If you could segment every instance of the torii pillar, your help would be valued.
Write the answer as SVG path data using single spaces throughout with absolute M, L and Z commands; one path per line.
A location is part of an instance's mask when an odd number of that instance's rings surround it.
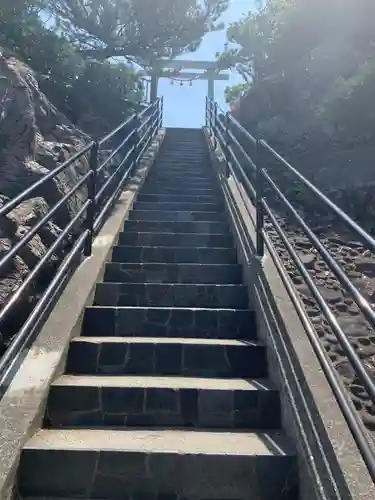
M 207 96 L 209 100 L 214 101 L 214 87 L 215 79 L 213 73 L 212 75 L 208 74 L 207 76 L 208 78 L 207 83 L 208 81 L 208 85 Z
M 159 78 L 157 74 L 158 73 L 153 72 L 151 75 L 150 94 L 150 101 L 151 103 L 156 101 L 158 96 L 158 82 Z

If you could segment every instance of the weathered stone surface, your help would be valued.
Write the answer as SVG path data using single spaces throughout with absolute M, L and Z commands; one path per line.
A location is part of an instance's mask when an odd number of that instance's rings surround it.
M 39 89 L 37 82 L 31 70 L 18 60 L 0 53 L 0 207 L 70 157 L 88 142 L 90 138 L 73 125 L 53 106 Z M 71 190 L 88 168 L 87 158 L 84 157 L 43 185 L 0 221 L 1 246 L 0 251 L 1 256 L 31 230 L 58 200 Z M 16 290 L 30 270 L 37 264 L 60 233 L 81 206 L 87 191 L 83 188 L 78 191 L 54 215 L 51 221 L 46 224 L 19 253 L 19 257 L 1 271 L 0 286 L 0 306 Z M 33 295 L 39 286 L 37 281 L 35 291 L 30 291 L 31 295 L 20 302 L 17 310 L 4 329 L 10 338 L 19 327 L 18 318 L 22 317 L 33 301 Z M 68 239 L 49 263 L 53 267 L 64 254 Z M 0 341 L 0 351 L 4 348 Z
M 176 377 L 156 379 L 137 375 L 137 377 L 113 378 L 116 384 L 112 383 L 111 377 L 97 377 L 98 383 L 91 383 L 92 378 L 64 376 L 51 386 L 47 407 L 47 418 L 53 428 L 69 426 L 77 427 L 103 425 L 127 427 L 190 426 L 198 428 L 253 428 L 265 430 L 276 429 L 280 426 L 280 402 L 277 390 L 263 390 L 247 381 L 224 379 L 188 379 Z
M 337 320 L 339 325 L 362 360 L 370 374 L 375 378 L 375 332 L 365 319 L 351 296 L 337 280 L 319 255 L 311 252 L 311 245 L 308 240 L 280 217 L 289 238 L 322 296 L 330 308 Z M 335 334 L 329 326 L 326 319 L 285 249 L 281 246 L 277 235 L 269 234 L 282 259 L 286 268 L 290 275 L 308 314 L 327 353 L 338 373 L 347 387 L 350 395 L 365 424 L 369 430 L 375 430 L 375 408 L 361 382 L 355 372 Z M 352 240 L 353 236 L 341 233 L 339 226 L 334 232 L 334 225 L 322 230 L 320 236 L 322 242 L 331 254 L 342 266 L 347 275 L 366 300 L 373 304 L 375 296 L 375 257 L 358 242 Z
M 251 339 L 255 336 L 254 312 L 250 310 L 242 309 L 211 309 L 177 308 L 129 307 L 109 307 L 103 308 L 95 306 L 86 307 L 82 330 L 83 334 L 87 336 L 133 336 L 148 337 L 151 331 L 155 336 L 166 337 L 224 338 Z
M 370 277 L 375 277 L 375 263 L 374 259 L 365 258 L 360 260 L 356 262 L 356 271 L 365 274 Z
M 194 339 L 168 339 L 152 338 L 140 339 L 134 338 L 120 339 L 109 339 L 83 338 L 79 337 L 71 344 L 67 362 L 67 373 L 72 374 L 128 375 L 140 375 L 210 377 L 222 378 L 229 377 L 266 377 L 266 355 L 264 346 L 246 341 L 226 340 L 221 341 L 213 340 L 198 341 Z
M 314 264 L 316 260 L 316 255 L 311 253 L 306 255 L 301 256 L 301 260 L 305 267 L 309 269 L 314 267 Z

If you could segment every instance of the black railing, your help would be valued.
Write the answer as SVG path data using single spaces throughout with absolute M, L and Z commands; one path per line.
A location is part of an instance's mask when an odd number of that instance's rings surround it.
M 342 350 L 373 404 L 375 404 L 375 383 L 311 276 L 281 225 L 277 211 L 271 208 L 269 201 L 273 196 L 307 237 L 324 262 L 356 304 L 372 328 L 375 328 L 375 313 L 370 304 L 353 284 L 341 266 L 301 216 L 275 180 L 271 171 L 267 166 L 270 161 L 278 163 L 277 174 L 284 170 L 289 177 L 296 179 L 308 192 L 317 198 L 326 211 L 331 211 L 371 252 L 375 252 L 375 240 L 345 213 L 293 167 L 264 141 L 255 139 L 228 113 L 223 113 L 215 102 L 206 100 L 206 126 L 212 136 L 221 149 L 225 158 L 227 173 L 239 179 L 256 210 L 256 238 L 255 251 L 258 258 L 262 258 L 266 247 L 279 273 L 299 316 L 318 359 L 352 434 L 373 481 L 375 484 L 375 455 L 371 440 L 355 407 L 346 389 L 320 340 L 319 336 L 310 319 L 267 232 L 264 227 L 265 219 L 270 223 L 299 273 L 304 280 L 321 311 L 324 315 Z
M 9 381 L 9 376 L 18 365 L 22 355 L 35 337 L 51 307 L 66 283 L 66 276 L 83 254 L 86 258 L 91 255 L 93 239 L 104 223 L 126 182 L 134 173 L 139 161 L 154 137 L 162 127 L 163 103 L 160 99 L 150 105 L 139 114 L 134 114 L 110 133 L 98 141 L 92 141 L 70 158 L 0 208 L 0 217 L 5 217 L 22 202 L 38 194 L 40 188 L 45 185 L 85 156 L 89 156 L 89 168 L 72 188 L 0 259 L 0 275 L 6 276 L 8 267 L 19 253 L 48 222 L 53 220 L 55 215 L 68 200 L 80 190 L 86 188 L 87 196 L 74 216 L 17 289 L 10 295 L 0 311 L 0 325 L 4 325 L 5 321 L 17 311 L 17 307 L 41 274 L 51 262 L 51 258 L 70 241 L 70 249 L 46 288 L 19 331 L 15 335 L 0 361 L 0 395 L 3 394 Z M 113 149 L 101 164 L 99 159 L 101 150 L 107 145 Z

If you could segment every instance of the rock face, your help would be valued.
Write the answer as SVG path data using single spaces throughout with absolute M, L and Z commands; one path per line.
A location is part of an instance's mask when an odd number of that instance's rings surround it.
M 69 158 L 90 140 L 88 136 L 74 126 L 53 106 L 39 89 L 37 82 L 31 70 L 17 59 L 0 54 L 0 206 L 40 179 L 62 162 Z M 87 158 L 83 157 L 52 180 L 46 183 L 28 199 L 24 201 L 8 215 L 0 220 L 0 258 L 47 213 L 50 208 L 75 185 L 88 168 Z M 10 265 L 0 273 L 0 306 L 5 303 L 26 277 L 81 206 L 88 195 L 84 186 L 56 213 L 54 218 L 28 243 Z M 59 253 L 50 259 L 50 266 L 39 279 L 29 297 L 20 303 L 15 314 L 1 325 L 0 356 L 9 341 L 19 328 L 19 322 L 31 307 L 38 294 L 38 287 L 61 259 L 69 243 L 70 237 Z

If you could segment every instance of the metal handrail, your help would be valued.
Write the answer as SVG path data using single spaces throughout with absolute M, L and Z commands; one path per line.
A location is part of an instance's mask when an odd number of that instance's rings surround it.
M 47 288 L 43 293 L 28 317 L 0 359 L 0 396 L 5 392 L 10 376 L 18 366 L 20 359 L 26 348 L 38 333 L 42 322 L 50 311 L 51 307 L 66 284 L 64 279 L 74 265 L 82 256 L 87 257 L 91 256 L 93 239 L 100 229 L 128 178 L 132 176 L 144 152 L 161 127 L 163 118 L 163 99 L 158 99 L 138 114 L 134 114 L 105 136 L 97 141 L 92 141 L 72 156 L 15 197 L 0 207 L 0 216 L 4 217 L 15 209 L 19 204 L 33 196 L 39 188 L 52 180 L 82 157 L 89 156 L 89 169 L 76 183 L 0 260 L 0 274 L 4 273 L 10 262 L 54 216 L 59 209 L 83 186 L 87 186 L 87 198 L 73 218 L 69 222 L 43 256 L 17 289 L 10 296 L 0 311 L 0 324 L 4 323 L 17 309 L 19 303 L 58 250 L 74 237 L 70 249 Z M 99 164 L 100 149 L 110 141 L 112 146 L 111 152 L 103 162 Z M 113 172 L 108 172 L 108 166 L 117 154 L 122 154 L 122 159 Z M 113 146 L 114 140 L 119 140 L 119 144 Z M 109 173 L 108 178 L 102 177 Z M 143 116 L 149 112 L 149 116 Z M 73 237 L 79 232 L 79 236 Z
M 309 317 L 291 282 L 275 248 L 268 237 L 264 227 L 265 217 L 267 217 L 324 315 L 336 338 L 352 367 L 368 394 L 371 400 L 375 405 L 375 384 L 361 359 L 349 341 L 334 315 L 280 224 L 276 215 L 263 195 L 266 187 L 274 195 L 302 230 L 333 274 L 350 295 L 370 325 L 375 328 L 375 313 L 371 305 L 353 284 L 340 265 L 310 228 L 272 177 L 272 173 L 263 164 L 270 159 L 277 161 L 279 166 L 293 176 L 312 193 L 316 196 L 323 206 L 332 212 L 359 238 L 366 248 L 375 253 L 375 240 L 280 155 L 265 140 L 255 140 L 234 117 L 227 113 L 226 118 L 226 132 L 224 154 L 230 171 L 235 172 L 256 209 L 256 256 L 262 259 L 266 247 L 277 269 L 305 329 L 314 351 L 346 421 L 374 483 L 375 483 L 375 451 L 361 419 L 351 400 L 345 387 L 331 362 Z M 223 123 L 217 113 L 217 105 L 207 98 L 206 105 L 206 127 L 222 146 L 223 140 L 217 132 L 223 129 Z M 239 152 L 242 158 L 238 158 L 235 149 Z M 252 167 L 249 172 L 248 165 Z M 243 157 L 245 164 L 241 161 Z

